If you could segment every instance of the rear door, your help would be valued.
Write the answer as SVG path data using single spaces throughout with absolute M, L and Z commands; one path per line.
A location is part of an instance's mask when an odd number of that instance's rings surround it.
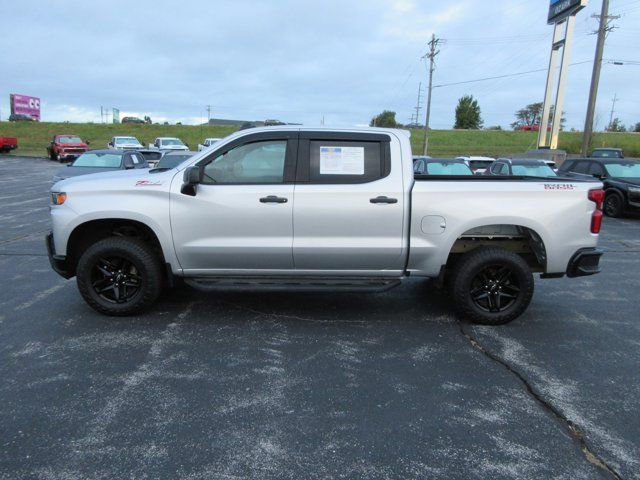
M 175 250 L 182 268 L 192 274 L 264 274 L 269 271 L 293 269 L 292 247 L 293 233 L 294 178 L 297 143 L 297 132 L 265 132 L 242 137 L 215 150 L 197 164 L 204 170 L 203 180 L 197 187 L 195 197 L 181 192 L 182 175 L 175 176 L 171 186 L 171 224 Z
M 376 271 L 400 272 L 404 269 L 403 222 L 405 203 L 400 153 L 398 148 L 398 161 L 392 169 L 390 136 L 385 134 L 323 132 L 304 132 L 300 133 L 293 216 L 294 227 L 293 252 L 295 268 L 299 271 L 353 274 Z

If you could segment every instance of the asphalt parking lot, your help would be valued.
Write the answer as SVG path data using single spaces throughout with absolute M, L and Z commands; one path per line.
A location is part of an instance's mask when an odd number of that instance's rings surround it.
M 601 243 L 606 251 L 603 274 L 593 277 L 538 281 L 532 306 L 522 318 L 504 327 L 478 327 L 457 321 L 448 302 L 428 281 L 414 280 L 384 294 L 275 294 L 203 293 L 184 287 L 169 292 L 151 313 L 135 318 L 109 318 L 95 313 L 82 300 L 73 281 L 60 278 L 49 267 L 43 239 L 49 227 L 47 194 L 52 173 L 60 166 L 43 159 L 0 157 L 0 459 L 0 478 L 82 479 L 87 478 L 397 478 L 640 479 L 640 219 L 605 219 Z

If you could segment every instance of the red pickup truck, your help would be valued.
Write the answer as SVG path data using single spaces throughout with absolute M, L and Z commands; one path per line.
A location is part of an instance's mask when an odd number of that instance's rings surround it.
M 7 153 L 17 148 L 18 147 L 18 143 L 17 138 L 13 137 L 1 137 L 0 135 L 0 153 Z
M 70 134 L 66 134 L 62 135 L 55 135 L 47 148 L 48 155 L 51 160 L 56 160 L 60 162 L 67 160 L 76 158 L 88 150 L 88 142 L 84 142 L 79 136 Z

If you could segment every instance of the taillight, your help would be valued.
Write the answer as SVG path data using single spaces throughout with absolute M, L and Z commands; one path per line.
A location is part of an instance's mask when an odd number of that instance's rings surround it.
M 605 195 L 604 190 L 600 189 L 596 189 L 588 191 L 588 199 L 596 204 L 596 208 L 592 215 L 591 228 L 591 233 L 596 234 L 600 233 L 603 216 L 603 211 L 602 213 L 604 199 Z

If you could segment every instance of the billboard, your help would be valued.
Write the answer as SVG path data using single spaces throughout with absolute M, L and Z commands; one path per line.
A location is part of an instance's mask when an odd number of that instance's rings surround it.
M 120 123 L 120 113 L 119 109 L 115 108 L 113 108 L 112 111 L 113 112 L 112 119 L 112 123 L 117 124 L 115 123 Z
M 588 4 L 588 0 L 550 0 L 550 5 L 548 17 L 548 24 L 552 24 L 559 23 L 564 20 L 570 15 L 575 13 L 583 8 Z
M 10 108 L 12 114 L 19 114 L 28 115 L 38 122 L 40 119 L 40 98 L 16 94 L 10 94 Z

